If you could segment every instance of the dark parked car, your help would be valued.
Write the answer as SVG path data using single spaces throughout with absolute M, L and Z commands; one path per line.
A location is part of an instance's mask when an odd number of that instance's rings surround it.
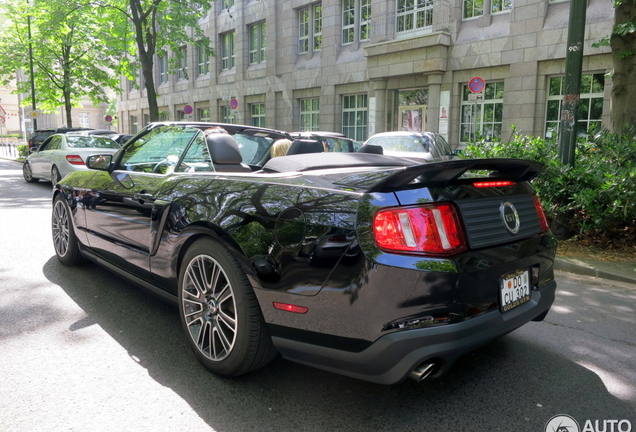
M 115 154 L 93 155 L 86 162 L 93 171 L 73 172 L 55 186 L 53 199 L 52 232 L 57 258 L 68 266 L 88 258 L 178 305 L 184 333 L 199 362 L 221 376 L 238 376 L 266 365 L 277 353 L 293 361 L 372 382 L 390 385 L 409 377 L 417 381 L 446 372 L 457 358 L 529 322 L 543 320 L 553 303 L 556 286 L 553 269 L 556 245 L 530 181 L 542 170 L 539 163 L 520 159 L 460 160 L 420 164 L 408 159 L 367 153 L 327 153 L 284 156 L 268 160 L 268 146 L 286 133 L 246 126 L 222 125 L 230 134 L 204 132 L 212 123 L 152 123 Z
M 30 153 L 37 151 L 40 145 L 49 137 L 54 134 L 63 134 L 71 132 L 85 131 L 92 130 L 87 128 L 50 128 L 48 129 L 38 129 L 33 132 L 27 142 L 28 148 Z

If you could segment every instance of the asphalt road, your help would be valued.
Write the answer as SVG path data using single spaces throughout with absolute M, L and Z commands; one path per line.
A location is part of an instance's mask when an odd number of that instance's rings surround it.
M 419 384 L 410 381 L 394 386 L 380 386 L 320 371 L 280 359 L 250 375 L 235 379 L 217 378 L 197 364 L 182 335 L 177 310 L 92 264 L 68 269 L 56 260 L 50 234 L 50 183 L 27 184 L 22 178 L 20 164 L 0 159 L 0 372 L 0 431 L 171 431 L 208 431 L 231 432 L 260 431 L 544 431 L 549 418 L 564 413 L 577 419 L 582 431 L 586 420 L 628 420 L 636 432 L 636 285 L 558 274 L 559 290 L 556 304 L 544 322 L 529 324 L 482 349 L 461 358 L 447 376 Z

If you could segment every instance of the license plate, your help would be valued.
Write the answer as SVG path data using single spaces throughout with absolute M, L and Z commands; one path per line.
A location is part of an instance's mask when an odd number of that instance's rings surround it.
M 525 303 L 531 299 L 530 291 L 530 279 L 528 270 L 523 270 L 503 276 L 500 281 L 500 307 L 502 312 L 506 312 Z

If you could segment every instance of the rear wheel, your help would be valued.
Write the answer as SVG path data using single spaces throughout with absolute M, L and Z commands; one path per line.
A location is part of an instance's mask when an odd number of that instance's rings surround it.
M 31 168 L 29 163 L 25 162 L 23 165 L 23 176 L 26 182 L 33 183 L 37 182 L 40 180 L 38 179 L 33 177 Z
M 84 261 L 80 251 L 78 241 L 73 229 L 70 210 L 62 195 L 58 195 L 54 200 L 52 216 L 52 234 L 55 251 L 59 261 L 65 265 L 75 265 Z
M 245 274 L 231 254 L 221 243 L 211 239 L 200 239 L 186 251 L 179 277 L 179 307 L 183 327 L 189 342 L 198 360 L 209 370 L 219 375 L 231 377 L 241 375 L 266 365 L 275 357 L 276 353 L 266 327 L 254 292 Z
M 61 176 L 56 166 L 53 166 L 51 172 L 51 182 L 53 187 L 61 180 Z

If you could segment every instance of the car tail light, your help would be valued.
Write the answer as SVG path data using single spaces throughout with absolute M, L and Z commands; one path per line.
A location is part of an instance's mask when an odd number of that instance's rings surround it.
M 418 253 L 447 256 L 463 251 L 467 248 L 463 233 L 455 207 L 449 203 L 423 206 L 384 209 L 375 214 L 373 226 L 376 243 L 383 250 L 394 252 Z
M 67 154 L 66 159 L 71 165 L 84 165 L 84 161 L 82 160 L 81 156 L 77 155 L 68 155 Z
M 536 209 L 539 219 L 541 227 L 543 232 L 548 232 L 550 228 L 544 211 L 539 199 L 538 196 L 534 195 L 534 200 Z
M 473 185 L 478 188 L 500 187 L 512 186 L 516 184 L 514 181 L 508 180 L 500 180 L 496 181 L 482 181 L 474 182 Z

